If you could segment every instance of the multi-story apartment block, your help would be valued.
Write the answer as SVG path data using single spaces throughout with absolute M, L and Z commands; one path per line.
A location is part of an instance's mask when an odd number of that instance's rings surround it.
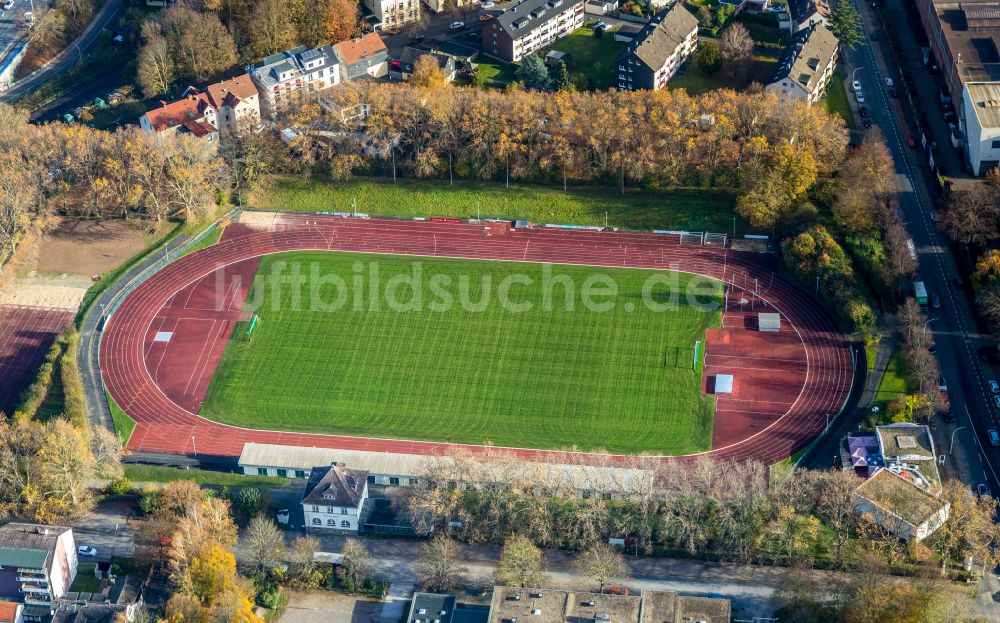
M 765 89 L 768 93 L 774 93 L 780 102 L 791 102 L 805 100 L 810 106 L 823 96 L 835 68 L 838 56 L 839 42 L 827 26 L 818 23 L 793 35 Z
M 327 467 L 313 467 L 304 492 L 302 503 L 307 530 L 342 532 L 357 532 L 360 526 L 364 505 L 368 492 L 368 471 L 349 469 L 335 462 Z
M 676 3 L 669 8 L 656 14 L 617 57 L 617 83 L 619 89 L 630 90 L 643 89 L 658 90 L 664 87 L 697 46 L 698 34 L 698 19 L 680 3 Z
M 421 15 L 421 0 L 364 0 L 364 4 L 378 21 L 382 30 L 395 30 L 407 23 L 418 21 Z
M 262 118 L 276 119 L 279 113 L 298 102 L 311 93 L 338 84 L 341 80 L 340 67 L 332 46 L 327 44 L 310 50 L 303 46 L 269 56 L 256 64 L 250 75 L 260 94 L 260 106 Z
M 48 605 L 68 592 L 76 575 L 78 563 L 76 547 L 72 529 L 62 527 L 17 523 L 11 523 L 0 527 L 0 596 L 22 599 L 25 604 Z
M 584 25 L 584 0 L 522 0 L 490 21 L 485 22 L 482 28 L 482 44 L 484 53 L 508 62 L 517 62 L 526 56 L 552 44 L 556 41 Z

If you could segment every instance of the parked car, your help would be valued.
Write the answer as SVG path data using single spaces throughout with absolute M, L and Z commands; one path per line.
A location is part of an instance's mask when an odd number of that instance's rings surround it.
M 887 87 L 891 88 L 894 86 L 894 82 L 892 78 L 887 76 L 885 78 L 885 83 Z
M 862 85 L 860 81 L 856 80 L 855 79 L 852 83 L 853 92 L 858 93 L 862 91 Z
M 952 280 L 954 287 L 959 290 L 964 289 L 964 280 L 959 276 L 955 276 Z
M 937 293 L 931 293 L 931 307 L 934 309 L 940 309 L 941 305 L 940 298 Z
M 283 525 L 288 525 L 290 517 L 289 509 L 279 509 L 276 514 L 276 520 L 278 524 Z
M 873 124 L 870 118 L 864 118 L 863 121 L 863 127 L 867 129 L 868 128 L 872 127 Z
M 9 10 L 13 8 L 15 3 L 15 0 L 7 0 L 3 5 L 3 9 L 5 10 Z
M 987 432 L 992 446 L 1000 446 L 1000 434 L 994 429 L 989 429 Z M 994 398 L 1000 399 L 1000 395 Z
M 493 8 L 495 6 L 495 2 L 491 0 L 485 0 L 487 1 L 481 3 L 481 8 L 486 9 Z
M 890 97 L 894 98 L 898 98 L 899 97 L 899 93 L 897 88 L 894 87 L 889 89 L 889 91 Z
M 454 31 L 460 30 L 465 27 L 465 26 L 464 22 L 460 21 L 455 21 L 450 24 L 450 29 Z
M 771 5 L 768 9 L 769 12 L 774 13 L 783 13 L 785 10 L 785 4 L 776 3 Z
M 610 24 L 602 20 L 596 23 L 593 27 L 594 30 L 605 30 L 609 28 L 610 28 Z
M 1000 383 L 993 379 L 987 381 L 988 386 L 992 394 L 1000 394 Z
M 493 19 L 493 15 L 486 13 L 479 15 L 479 19 L 481 22 L 485 22 L 490 20 Z
M 859 113 L 862 118 L 868 118 L 870 115 L 869 110 L 866 106 L 863 106 L 859 107 Z
M 95 557 L 98 553 L 96 548 L 89 546 L 79 546 L 77 550 L 79 556 Z
M 855 92 L 856 100 L 859 104 L 863 104 L 865 101 L 864 95 L 861 91 L 857 91 Z
M 993 395 L 993 400 L 995 404 L 999 409 L 1000 407 L 1000 395 Z

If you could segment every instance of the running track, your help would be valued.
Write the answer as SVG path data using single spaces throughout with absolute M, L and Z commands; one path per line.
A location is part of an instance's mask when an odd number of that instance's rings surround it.
M 227 236 L 216 245 L 181 258 L 155 274 L 129 294 L 105 327 L 100 355 L 103 377 L 109 393 L 138 424 L 127 445 L 131 450 L 230 457 L 238 456 L 246 442 L 434 455 L 455 446 L 441 443 L 244 429 L 211 422 L 169 400 L 145 366 L 144 351 L 154 319 L 177 292 L 221 268 L 268 253 L 297 250 L 331 250 L 622 267 L 683 270 L 716 278 L 731 285 L 731 297 L 740 294 L 783 314 L 784 331 L 795 330 L 802 342 L 807 364 L 801 391 L 786 412 L 764 429 L 704 454 L 719 458 L 753 458 L 769 464 L 785 458 L 814 438 L 844 405 L 853 380 L 852 352 L 827 313 L 809 296 L 780 276 L 765 256 L 711 247 L 680 246 L 675 235 L 574 231 L 550 229 L 508 230 L 480 225 L 293 215 L 285 216 L 287 225 L 270 230 L 241 230 L 243 235 Z M 524 458 L 573 462 L 581 460 L 579 454 L 527 449 L 511 449 Z M 465 446 L 475 452 L 480 446 Z

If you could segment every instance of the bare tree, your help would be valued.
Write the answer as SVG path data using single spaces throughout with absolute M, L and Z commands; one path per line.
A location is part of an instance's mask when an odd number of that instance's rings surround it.
M 366 581 L 372 577 L 373 567 L 371 556 L 366 547 L 359 540 L 349 537 L 345 542 L 341 551 L 342 561 L 338 571 L 341 577 L 349 586 L 350 590 L 355 590 L 363 585 Z
M 732 69 L 734 74 L 745 74 L 746 70 L 753 58 L 754 43 L 746 27 L 739 23 L 732 23 L 723 32 L 719 38 L 719 46 L 723 59 Z
M 951 195 L 947 208 L 940 222 L 940 227 L 954 241 L 969 245 L 983 246 L 988 240 L 997 237 L 1000 223 L 1000 207 L 997 200 L 997 189 L 985 184 L 974 184 L 969 189 L 956 192 Z
M 464 569 L 459 565 L 460 553 L 458 544 L 447 536 L 443 534 L 437 534 L 429 541 L 421 545 L 420 552 L 416 567 L 417 576 L 426 591 L 441 593 L 448 592 L 455 586 L 457 579 Z
M 599 584 L 599 592 L 603 593 L 604 587 L 613 580 L 625 576 L 628 570 L 627 566 L 623 557 L 613 546 L 605 542 L 601 542 L 591 545 L 578 556 L 576 563 L 582 573 Z
M 284 538 L 274 521 L 263 515 L 257 515 L 250 520 L 246 531 L 245 540 L 248 550 L 249 560 L 257 570 L 264 570 L 274 566 L 280 559 L 284 551 Z

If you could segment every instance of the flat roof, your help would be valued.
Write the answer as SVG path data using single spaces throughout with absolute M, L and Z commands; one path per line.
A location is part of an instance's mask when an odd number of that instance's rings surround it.
M 688 623 L 692 621 L 704 621 L 708 623 L 730 623 L 730 600 L 680 595 L 674 592 L 656 591 L 645 591 L 638 595 L 629 596 L 549 589 L 494 587 L 489 623 L 540 623 Z
M 724 394 L 731 394 L 733 390 L 733 375 L 729 374 L 717 374 L 715 377 L 714 393 L 717 394 L 723 393 Z
M 996 32 L 1000 27 L 1000 18 L 993 9 L 997 6 L 996 0 L 975 1 L 935 0 L 928 0 L 941 28 L 949 53 L 958 66 L 959 77 L 962 82 L 973 81 L 991 81 L 1000 80 L 1000 54 Z M 956 92 L 952 97 L 959 97 Z
M 418 592 L 413 597 L 407 619 L 407 623 L 451 623 L 456 607 L 456 599 L 454 595 Z
M 977 117 L 980 127 L 987 128 L 993 128 L 1000 127 L 1000 83 L 992 82 L 966 82 L 964 86 L 968 94 L 967 98 Z
M 768 330 L 779 330 L 781 325 L 781 318 L 779 313 L 767 312 L 769 313 L 762 313 L 758 314 L 758 328 L 763 331 Z

